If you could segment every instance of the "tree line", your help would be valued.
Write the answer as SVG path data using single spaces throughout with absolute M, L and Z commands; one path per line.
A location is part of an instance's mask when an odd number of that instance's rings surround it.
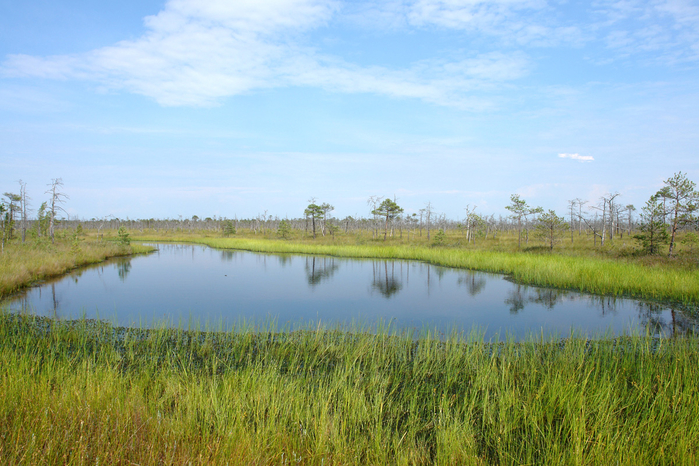
M 681 171 L 664 181 L 663 187 L 652 195 L 636 216 L 637 209 L 632 205 L 619 202 L 621 195 L 617 192 L 604 194 L 594 203 L 577 198 L 569 201 L 567 211 L 560 217 L 555 211 L 529 205 L 519 194 L 512 194 L 506 209 L 510 215 L 485 214 L 477 212 L 477 206 L 467 205 L 462 219 L 449 219 L 428 202 L 415 213 L 407 214 L 395 198 L 372 196 L 367 200 L 367 216 L 333 217 L 334 205 L 311 198 L 299 217 L 282 219 L 264 212 L 252 218 L 200 217 L 169 219 L 121 219 L 111 216 L 81 220 L 69 218 L 62 206 L 68 197 L 62 192 L 63 184 L 60 178 L 52 180 L 47 189 L 48 200 L 42 203 L 34 219 L 28 218 L 30 200 L 26 194 L 26 184 L 21 181 L 19 194 L 6 192 L 0 204 L 0 226 L 2 230 L 2 246 L 19 236 L 24 243 L 27 234 L 53 239 L 55 228 L 89 228 L 98 231 L 126 228 L 142 230 L 169 231 L 205 230 L 218 231 L 227 237 L 245 229 L 254 234 L 273 234 L 283 238 L 291 237 L 292 231 L 303 231 L 308 237 L 333 236 L 338 233 L 368 232 L 375 239 L 423 237 L 436 244 L 443 242 L 447 232 L 459 234 L 468 243 L 494 238 L 505 232 L 517 232 L 518 247 L 527 246 L 531 236 L 544 242 L 551 249 L 568 234 L 571 242 L 584 233 L 593 235 L 595 247 L 625 236 L 638 240 L 646 253 L 659 254 L 663 246 L 668 245 L 668 256 L 675 252 L 677 231 L 684 229 L 694 232 L 699 226 L 697 218 L 699 199 L 695 184 Z M 59 212 L 67 215 L 58 220 Z

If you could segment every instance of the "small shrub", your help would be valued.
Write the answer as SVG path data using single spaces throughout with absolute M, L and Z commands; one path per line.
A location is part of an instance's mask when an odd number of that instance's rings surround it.
M 446 240 L 446 235 L 443 229 L 440 229 L 435 235 L 433 239 L 432 245 L 435 246 L 442 246 L 445 244 Z
M 277 233 L 278 238 L 287 239 L 290 237 L 291 233 L 291 227 L 290 223 L 286 220 L 281 220 L 281 221 L 278 226 Z
M 71 244 L 71 253 L 75 255 L 79 255 L 81 251 L 80 244 L 82 240 L 81 239 L 78 232 L 76 231 L 73 236 Z
M 118 236 L 117 243 L 121 246 L 129 246 L 130 244 L 130 240 L 129 236 L 130 236 L 125 227 L 121 226 L 120 226 L 118 230 Z
M 236 233 L 236 229 L 233 224 L 234 223 L 230 220 L 226 220 L 223 225 L 223 235 L 226 237 L 237 234 Z

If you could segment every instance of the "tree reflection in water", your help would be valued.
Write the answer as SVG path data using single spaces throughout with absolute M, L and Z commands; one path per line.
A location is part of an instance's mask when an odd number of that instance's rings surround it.
M 603 317 L 609 315 L 613 315 L 617 314 L 617 297 L 613 296 L 590 296 L 589 298 L 591 302 L 599 311 L 600 316 Z
M 118 275 L 121 281 L 124 282 L 130 272 L 132 267 L 130 258 L 118 258 L 117 261 L 117 267 Z
M 649 332 L 656 334 L 663 334 L 672 336 L 687 335 L 691 335 L 695 333 L 697 329 L 697 321 L 691 318 L 692 313 L 696 314 L 697 310 L 678 304 L 664 304 L 649 302 L 638 302 L 637 307 L 639 314 L 639 319 Z M 670 310 L 670 317 L 669 321 L 664 319 L 663 312 Z
M 323 281 L 331 278 L 339 268 L 339 265 L 333 257 L 324 257 L 308 256 L 306 259 L 305 268 L 308 284 L 312 287 L 314 287 Z
M 372 261 L 373 269 L 373 278 L 371 288 L 378 291 L 386 298 L 389 299 L 400 291 L 403 286 L 401 280 L 395 278 L 395 261 L 391 261 L 390 272 L 388 261 Z
M 224 262 L 231 262 L 234 258 L 236 254 L 237 251 L 225 250 L 221 250 L 223 251 L 220 251 L 221 256 L 221 260 Z
M 525 308 L 526 304 L 532 303 L 541 305 L 550 311 L 558 304 L 571 297 L 571 293 L 564 290 L 531 287 L 519 284 L 515 284 L 513 289 L 509 291 L 504 303 L 508 305 L 511 314 L 516 314 Z
M 527 288 L 520 285 L 515 285 L 515 288 L 509 291 L 504 303 L 509 306 L 509 312 L 512 314 L 516 314 L 520 311 L 524 309 L 526 301 L 524 294 Z
M 292 256 L 287 254 L 282 254 L 277 256 L 276 256 L 278 260 L 279 265 L 283 267 L 290 265 L 292 260 Z
M 470 296 L 474 297 L 483 291 L 485 287 L 486 283 L 485 277 L 480 274 L 472 272 L 467 272 L 458 277 L 457 282 L 460 286 L 465 286 Z

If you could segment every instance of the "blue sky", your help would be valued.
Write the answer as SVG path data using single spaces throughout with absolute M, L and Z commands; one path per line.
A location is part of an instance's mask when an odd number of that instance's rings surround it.
M 373 195 L 395 197 L 409 214 L 431 202 L 437 211 L 455 219 L 464 216 L 464 207 L 478 205 L 477 212 L 503 214 L 513 192 L 532 204 L 564 212 L 569 199 L 580 198 L 594 203 L 607 192 L 620 192 L 619 202 L 640 206 L 675 172 L 682 171 L 699 183 L 699 2 L 686 0 L 573 2 L 537 0 L 443 0 L 329 1 L 317 0 L 167 1 L 0 1 L 0 190 L 18 192 L 20 178 L 25 182 L 35 210 L 45 198 L 46 183 L 60 176 L 70 197 L 65 210 L 77 217 L 164 218 L 202 216 L 250 217 L 262 213 L 299 217 L 311 197 L 335 205 L 335 216 L 368 215 L 367 198 Z

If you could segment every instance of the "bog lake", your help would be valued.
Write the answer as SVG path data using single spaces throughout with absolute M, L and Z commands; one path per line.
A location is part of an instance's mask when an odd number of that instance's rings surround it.
M 566 338 L 572 331 L 591 337 L 613 334 L 644 333 L 671 335 L 692 332 L 698 323 L 696 309 L 687 309 L 678 304 L 650 302 L 616 297 L 596 296 L 570 291 L 515 284 L 503 275 L 440 267 L 416 261 L 356 259 L 321 256 L 264 254 L 241 251 L 219 250 L 199 245 L 158 243 L 156 252 L 146 255 L 114 259 L 74 271 L 58 279 L 45 282 L 11 297 L 2 303 L 3 309 L 63 319 L 96 318 L 122 326 L 148 328 L 158 326 L 226 330 L 246 324 L 289 330 L 319 326 L 371 330 L 381 327 L 397 330 L 434 331 L 440 333 L 480 331 L 486 339 L 525 338 L 531 334 Z

